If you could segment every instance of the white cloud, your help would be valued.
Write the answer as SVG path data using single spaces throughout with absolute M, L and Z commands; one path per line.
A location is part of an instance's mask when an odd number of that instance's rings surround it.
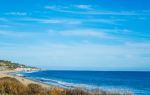
M 90 5 L 75 5 L 76 8 L 82 9 L 91 10 L 92 8 L 92 6 Z
M 20 18 L 22 19 L 18 19 L 16 20 L 31 21 L 36 22 L 44 24 L 56 24 L 71 25 L 78 25 L 82 24 L 95 23 L 110 24 L 116 25 L 117 24 L 121 24 L 119 23 L 124 21 L 126 20 L 121 19 L 117 19 L 107 18 L 109 19 L 100 18 L 94 19 L 96 18 L 89 18 L 77 19 L 73 19 L 69 18 L 71 19 L 65 18 L 49 18 L 51 19 L 47 18 Z
M 145 48 L 149 49 L 150 47 L 150 42 L 126 42 L 125 44 L 130 47 L 134 47 L 135 49 L 135 47 L 140 48 Z
M 28 14 L 25 12 L 8 12 L 4 14 L 8 15 L 19 16 L 26 16 Z
M 48 20 L 43 20 L 39 21 L 42 23 L 49 24 L 81 24 L 81 22 L 77 20 L 75 20 L 67 19 L 69 20 L 65 19 L 46 19 Z
M 59 33 L 63 36 L 74 36 L 89 37 L 94 37 L 108 39 L 121 40 L 125 39 L 124 38 L 117 36 L 114 35 L 117 34 L 126 34 L 130 33 L 130 30 L 124 29 L 81 29 L 79 30 L 72 30 L 60 31 Z
M 137 15 L 137 13 L 133 11 L 89 11 L 87 12 L 80 12 L 80 14 L 87 14 L 100 15 L 122 15 L 126 16 L 131 15 Z
M 134 11 L 112 11 L 102 10 L 94 9 L 86 11 L 73 11 L 69 9 L 71 8 L 66 8 L 65 6 L 65 8 L 61 6 L 45 6 L 45 8 L 51 10 L 61 12 L 67 13 L 78 14 L 82 14 L 97 15 L 122 15 L 126 16 L 131 15 L 138 15 L 142 14 L 147 15 L 147 14 L 144 14 L 142 10 L 142 13 Z M 91 6 L 89 5 L 74 5 L 79 8 L 86 9 L 88 8 L 91 9 Z M 150 15 L 147 11 L 146 13 L 148 13 L 148 15 Z
M 17 31 L 19 32 L 13 31 L 0 30 L 0 36 L 13 37 L 28 37 L 31 36 L 29 37 L 40 35 L 43 33 L 35 32 L 25 32 Z
M 57 10 L 58 7 L 56 6 L 45 6 L 46 9 L 55 10 Z
M 82 21 L 87 22 L 98 23 L 109 24 L 116 24 L 122 20 L 116 19 L 87 19 Z
M 85 9 L 87 10 L 85 11 L 86 10 L 82 11 L 84 10 L 79 11 L 75 10 L 74 11 L 70 9 L 74 8 L 71 6 L 67 7 L 61 6 L 55 6 L 51 5 L 53 6 L 45 6 L 45 8 L 51 10 L 61 12 L 75 14 L 83 14 L 87 15 L 85 14 L 90 15 L 113 15 L 128 16 L 143 15 L 150 15 L 150 12 L 148 11 L 143 11 L 145 10 L 139 11 L 116 11 L 102 10 L 97 9 L 99 8 L 94 8 L 90 5 L 74 5 L 76 8 Z
M 88 30 L 84 29 L 85 30 L 80 29 L 82 30 L 76 30 L 64 31 L 60 32 L 61 35 L 66 36 L 81 36 L 94 37 L 107 38 L 106 34 L 104 32 L 98 31 L 87 29 Z
M 59 39 L 59 37 L 81 37 L 81 40 L 80 41 L 84 40 L 84 38 L 96 38 L 105 40 L 106 39 L 110 39 L 114 41 L 120 41 L 124 42 L 126 40 L 131 40 L 122 36 L 116 36 L 116 34 L 124 35 L 125 34 L 130 34 L 130 30 L 124 29 L 93 29 L 87 28 L 85 29 L 73 29 L 69 30 L 71 29 L 59 30 L 55 30 L 53 29 L 41 32 L 37 32 L 31 31 L 33 32 L 27 31 L 14 31 L 0 30 L 0 36 L 11 37 L 19 38 L 23 37 L 34 38 L 34 37 L 39 38 L 46 36 L 46 37 L 50 37 L 52 35 L 56 37 L 56 39 Z M 54 37 L 53 39 L 55 39 Z
M 79 20 L 73 19 L 46 19 L 40 18 L 42 19 L 38 18 L 25 18 L 21 20 L 29 21 L 33 21 L 45 24 L 68 24 L 66 25 L 71 24 L 79 24 L 83 23 Z

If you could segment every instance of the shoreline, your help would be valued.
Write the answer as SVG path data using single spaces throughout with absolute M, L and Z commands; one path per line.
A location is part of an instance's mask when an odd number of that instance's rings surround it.
M 84 88 L 85 90 L 85 87 L 75 86 L 71 85 L 73 86 L 70 85 L 70 86 L 63 84 L 56 85 L 52 84 L 45 83 L 39 80 L 34 79 L 30 78 L 29 78 L 25 76 L 20 75 L 20 76 L 16 74 L 15 74 L 14 75 L 10 73 L 19 73 L 21 71 L 14 71 L 6 73 L 8 75 L 13 76 L 13 77 L 18 79 L 18 77 L 24 79 L 31 81 L 31 83 L 33 83 L 38 84 L 43 86 L 41 87 L 46 87 L 46 88 L 50 87 L 53 88 L 57 88 L 61 89 L 68 88 L 72 89 L 73 88 Z M 45 70 L 39 70 L 42 71 L 47 71 Z M 36 72 L 40 72 L 38 71 L 33 71 Z M 22 72 L 27 72 L 25 71 L 24 71 Z M 30 84 L 29 82 L 28 84 Z M 25 83 L 25 85 L 26 85 L 26 84 Z
M 9 73 L 17 73 L 21 71 L 10 70 L 6 70 L 4 71 L 0 71 L 0 78 L 7 77 L 15 78 L 20 81 L 20 82 L 26 86 L 29 84 L 31 84 L 31 83 L 40 85 L 45 88 L 54 88 L 63 89 L 64 87 L 73 88 L 79 88 L 81 87 L 70 86 L 66 86 L 66 85 L 63 87 L 55 85 L 53 85 L 41 82 L 37 80 L 31 79 L 23 76 L 19 76 L 11 74 Z
M 54 87 L 54 86 L 47 84 L 37 81 L 30 79 L 20 76 L 11 75 L 10 73 L 16 72 L 18 71 L 11 70 L 8 70 L 4 71 L 0 71 L 0 78 L 6 77 L 10 77 L 15 78 L 21 82 L 23 84 L 27 86 L 27 85 L 32 83 L 41 85 L 41 86 L 46 88 L 50 88 Z M 55 86 L 55 88 L 56 88 L 56 87 Z
M 0 71 L 0 78 L 7 77 L 15 78 L 16 79 L 22 83 L 23 85 L 28 86 L 30 84 L 37 84 L 43 87 L 43 88 L 50 89 L 56 89 L 62 91 L 66 90 L 65 89 L 65 88 L 58 86 L 53 85 L 44 83 L 42 82 L 30 79 L 23 76 L 19 76 L 11 74 L 9 73 L 18 73 L 18 71 L 12 70 L 7 70 L 5 71 Z M 120 91 L 108 91 L 110 90 L 106 91 L 108 90 L 98 89 L 98 90 L 101 94 L 102 92 L 109 93 L 120 93 L 118 94 L 121 95 L 125 95 L 122 93 L 130 93 L 126 95 L 133 95 L 131 94 L 135 95 L 133 93 L 129 91 L 124 91 L 126 92 L 122 91 L 124 92 Z M 79 89 L 84 91 L 88 90 L 86 91 L 95 91 L 91 89 L 92 90 L 85 89 L 84 87 L 82 88 L 83 87 L 78 87 L 72 86 L 74 87 L 68 87 L 71 88 Z M 96 88 L 95 90 L 97 90 Z M 115 94 L 117 95 L 119 95 L 117 94 Z

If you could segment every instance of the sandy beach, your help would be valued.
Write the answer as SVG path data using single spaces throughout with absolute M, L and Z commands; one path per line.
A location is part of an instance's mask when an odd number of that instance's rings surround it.
M 129 92 L 123 92 L 127 94 L 118 94 L 121 92 L 114 92 L 99 90 L 91 92 L 89 92 L 89 91 L 79 87 L 80 88 L 70 89 L 66 89 L 55 86 L 50 85 L 46 84 L 36 81 L 28 79 L 24 77 L 19 76 L 15 76 L 8 73 L 15 72 L 17 71 L 12 70 L 14 71 L 0 71 L 0 78 L 7 77 L 15 78 L 16 79 L 21 82 L 24 86 L 25 87 L 24 90 L 23 90 L 24 92 L 22 93 L 27 93 L 27 94 L 28 95 L 32 95 L 30 94 L 28 94 L 29 92 L 30 93 L 30 90 L 25 90 L 25 88 L 28 89 L 29 89 L 30 86 L 28 85 L 34 84 L 36 85 L 37 84 L 42 86 L 42 89 L 41 86 L 39 90 L 39 86 L 34 86 L 30 89 L 32 89 L 31 92 L 31 93 L 34 93 L 34 90 L 36 90 L 36 93 L 46 93 L 44 94 L 33 94 L 34 95 L 94 95 L 94 94 L 91 93 L 96 93 L 95 95 L 131 95 L 133 94 Z M 19 92 L 21 85 L 19 85 L 19 90 L 15 89 L 12 88 L 14 87 L 16 88 L 17 86 L 10 84 L 12 90 L 8 90 L 10 91 L 10 93 L 13 91 L 15 92 L 13 93 L 21 93 Z M 20 95 L 20 94 L 10 94 L 12 95 Z M 52 93 L 50 94 L 47 93 Z M 9 89 L 9 86 L 8 87 Z M 27 87 L 29 88 L 26 88 Z
M 31 80 L 28 79 L 23 77 L 18 76 L 14 76 L 7 73 L 14 72 L 16 71 L 0 71 L 0 78 L 7 77 L 11 77 L 15 78 L 25 85 L 27 85 L 31 83 L 38 84 L 42 86 L 43 87 L 47 87 L 45 88 L 52 87 L 51 85 L 46 84 L 38 82 Z

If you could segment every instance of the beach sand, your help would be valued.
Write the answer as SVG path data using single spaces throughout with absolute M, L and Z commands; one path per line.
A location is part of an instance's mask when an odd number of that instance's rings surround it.
M 19 76 L 15 76 L 8 74 L 11 72 L 17 72 L 15 71 L 0 71 L 0 78 L 6 77 L 10 77 L 15 78 L 20 81 L 20 82 L 26 86 L 29 84 L 31 84 L 31 83 L 40 85 L 44 88 L 49 89 L 54 89 L 52 90 L 53 92 L 51 93 L 62 93 L 60 92 L 64 91 L 64 89 L 59 87 L 50 85 L 35 81 L 28 79 L 24 77 Z M 96 93 L 99 93 L 96 95 L 106 95 L 106 94 L 107 93 L 109 93 L 107 95 L 132 95 L 131 93 L 123 94 L 117 94 L 119 93 L 115 94 L 110 92 L 105 92 L 100 90 L 98 90 L 100 91 Z M 70 90 L 70 92 L 73 91 L 75 93 L 80 93 L 82 89 L 84 91 L 82 88 L 78 88 L 78 90 Z M 60 94 L 56 94 L 57 95 L 62 95 Z M 71 95 L 69 94 L 64 94 L 67 95 Z M 87 94 L 83 94 L 81 95 L 85 95 Z M 103 94 L 101 93 L 105 93 L 105 94 Z M 54 94 L 52 94 L 52 95 L 56 95 Z M 89 94 L 92 95 L 94 94 Z M 75 95 L 74 93 L 73 95 Z
M 0 71 L 0 78 L 5 77 L 10 77 L 15 78 L 25 85 L 27 85 L 31 83 L 38 84 L 42 86 L 43 87 L 47 87 L 45 88 L 52 87 L 51 85 L 46 84 L 38 82 L 31 80 L 28 79 L 23 77 L 18 76 L 14 76 L 7 73 L 14 72 L 16 71 Z

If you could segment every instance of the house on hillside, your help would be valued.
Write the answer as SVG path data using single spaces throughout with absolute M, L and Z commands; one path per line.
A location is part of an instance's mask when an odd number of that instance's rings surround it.
M 25 68 L 23 67 L 19 67 L 14 70 L 19 71 L 23 71 L 28 72 L 37 71 L 41 69 L 33 68 L 27 68 L 29 67 Z

